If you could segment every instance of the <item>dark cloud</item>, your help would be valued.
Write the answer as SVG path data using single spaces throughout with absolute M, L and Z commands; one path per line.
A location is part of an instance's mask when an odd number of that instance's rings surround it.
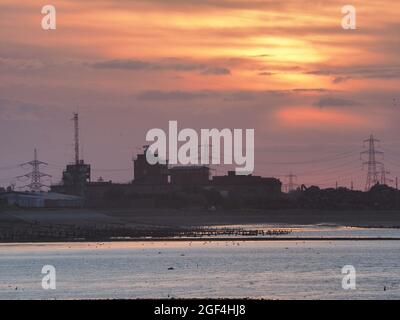
M 113 59 L 115 60 L 111 60 L 99 62 L 91 64 L 92 67 L 96 69 L 122 69 L 137 70 L 141 70 L 154 69 L 156 66 L 146 62 L 137 60 L 121 60 Z
M 257 75 L 262 76 L 270 76 L 276 74 L 272 72 L 262 72 Z
M 235 102 L 242 101 L 247 101 L 254 100 L 256 95 L 254 92 L 240 91 L 236 91 L 238 92 L 233 92 L 226 95 L 224 98 L 225 101 L 237 101 Z
M 317 92 L 321 93 L 326 92 L 332 91 L 331 90 L 323 88 L 296 88 L 291 90 L 291 91 L 296 93 L 309 92 Z
M 198 72 L 204 75 L 228 75 L 231 73 L 229 69 L 222 67 L 178 59 L 169 58 L 171 59 L 163 59 L 155 61 L 145 61 L 133 59 L 115 59 L 88 64 L 93 68 L 98 69 L 113 69 L 124 70 L 147 71 L 166 71 L 189 72 Z
M 216 99 L 220 99 L 224 101 L 236 102 L 241 101 L 249 101 L 258 99 L 262 101 L 274 99 L 292 99 L 293 102 L 302 97 L 302 93 L 327 93 L 332 91 L 322 88 L 297 88 L 290 90 L 275 90 L 253 91 L 237 90 L 239 91 L 214 91 L 210 90 L 190 91 L 182 91 L 178 90 L 174 91 L 165 91 L 151 90 L 138 93 L 135 97 L 139 100 L 174 100 L 178 101 L 183 100 Z
M 400 66 L 371 66 L 367 67 L 363 66 L 352 66 L 350 67 L 336 67 L 324 68 L 306 72 L 304 74 L 308 74 L 320 76 L 333 76 L 333 83 L 339 83 L 347 81 L 353 79 L 400 79 Z
M 213 67 L 205 69 L 203 72 L 200 72 L 205 75 L 229 75 L 231 74 L 230 70 L 226 68 Z
M 336 77 L 331 81 L 335 84 L 337 84 L 353 79 L 349 76 L 338 76 L 340 77 Z
M 191 100 L 209 98 L 214 98 L 219 96 L 219 94 L 213 91 L 157 91 L 145 91 L 136 95 L 137 99 L 142 100 Z
M 321 98 L 317 103 L 316 101 L 315 105 L 321 108 L 326 107 L 332 107 L 351 106 L 358 106 L 362 105 L 362 104 L 356 101 L 352 100 L 335 97 L 323 97 L 325 98 Z

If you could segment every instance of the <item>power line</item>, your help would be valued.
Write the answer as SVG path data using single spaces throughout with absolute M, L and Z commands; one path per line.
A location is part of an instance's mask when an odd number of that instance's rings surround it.
M 342 170 L 335 170 L 337 169 L 348 166 L 348 165 L 353 164 L 354 166 L 354 160 L 352 160 L 352 161 L 344 163 L 339 164 L 331 167 L 317 169 L 317 170 L 308 171 L 300 172 L 297 174 L 304 176 L 314 176 L 322 174 L 327 174 L 325 173 L 333 174 L 337 172 L 342 172 Z M 285 174 L 274 174 L 274 176 L 280 177 L 284 177 L 287 175 Z M 351 170 L 355 170 L 358 168 L 354 168 Z
M 334 161 L 346 158 L 349 156 L 353 155 L 356 153 L 353 151 L 349 152 L 346 152 L 338 154 L 332 158 L 332 155 L 317 159 L 313 159 L 304 161 L 284 162 L 277 162 L 263 161 L 259 163 L 274 165 L 291 165 L 308 164 L 312 164 L 322 162 L 327 162 Z
M 317 180 L 314 180 L 312 184 L 318 184 L 330 183 L 334 183 L 338 181 L 342 181 L 346 179 L 355 178 L 353 177 L 358 177 L 360 176 L 356 174 L 355 175 L 354 170 L 350 169 L 352 170 L 345 171 L 339 176 L 331 178 L 326 179 L 326 178 L 321 179 Z M 352 173 L 354 174 L 351 174 Z

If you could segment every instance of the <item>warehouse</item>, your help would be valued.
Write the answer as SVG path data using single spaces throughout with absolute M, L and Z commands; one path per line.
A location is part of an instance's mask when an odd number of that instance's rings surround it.
M 19 207 L 30 208 L 71 208 L 82 207 L 84 204 L 84 199 L 81 197 L 50 192 L 42 192 L 38 193 L 28 192 L 19 192 L 14 191 L 10 192 L 0 193 L 0 198 L 4 201 L 9 205 L 15 205 Z

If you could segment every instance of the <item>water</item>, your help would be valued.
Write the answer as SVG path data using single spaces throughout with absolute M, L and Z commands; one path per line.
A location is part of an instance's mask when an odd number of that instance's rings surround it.
M 178 298 L 246 298 L 285 299 L 400 299 L 400 241 L 314 241 L 244 242 L 230 241 L 226 242 L 162 242 L 106 243 L 20 244 L 0 245 L 0 299 L 53 299 Z M 41 284 L 42 276 L 41 271 L 43 264 L 56 266 L 57 276 L 57 290 L 42 290 Z M 357 269 L 357 289 L 352 291 L 343 290 L 341 268 L 350 264 Z

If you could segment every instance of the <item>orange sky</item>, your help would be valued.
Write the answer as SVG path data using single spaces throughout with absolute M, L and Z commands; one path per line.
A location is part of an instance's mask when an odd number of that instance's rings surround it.
M 55 0 L 50 2 L 57 8 L 57 30 L 44 32 L 41 28 L 41 4 L 34 0 L 16 1 L 2 0 L 0 5 L 0 122 L 3 129 L 0 145 L 13 151 L 0 162 L 8 163 L 29 157 L 32 143 L 41 146 L 45 155 L 61 163 L 69 160 L 69 122 L 64 125 L 53 141 L 44 143 L 45 130 L 37 127 L 57 129 L 79 105 L 86 122 L 86 157 L 102 168 L 128 168 L 133 149 L 142 144 L 146 131 L 154 127 L 166 126 L 168 120 L 178 120 L 186 127 L 214 127 L 256 128 L 260 162 L 258 174 L 284 173 L 286 167 L 271 168 L 261 163 L 284 158 L 295 149 L 312 144 L 319 150 L 323 147 L 331 154 L 360 146 L 360 141 L 373 132 L 393 144 L 397 143 L 399 100 L 400 66 L 398 61 L 400 45 L 400 2 L 392 0 L 368 1 L 350 1 L 357 8 L 357 30 L 343 30 L 341 26 L 343 1 L 277 0 L 83 0 L 79 1 Z M 304 149 L 295 155 L 300 159 L 316 156 L 309 150 Z M 105 127 L 110 134 L 99 141 L 98 137 Z M 13 142 L 4 139 L 12 134 Z M 281 154 L 275 152 L 278 144 Z

